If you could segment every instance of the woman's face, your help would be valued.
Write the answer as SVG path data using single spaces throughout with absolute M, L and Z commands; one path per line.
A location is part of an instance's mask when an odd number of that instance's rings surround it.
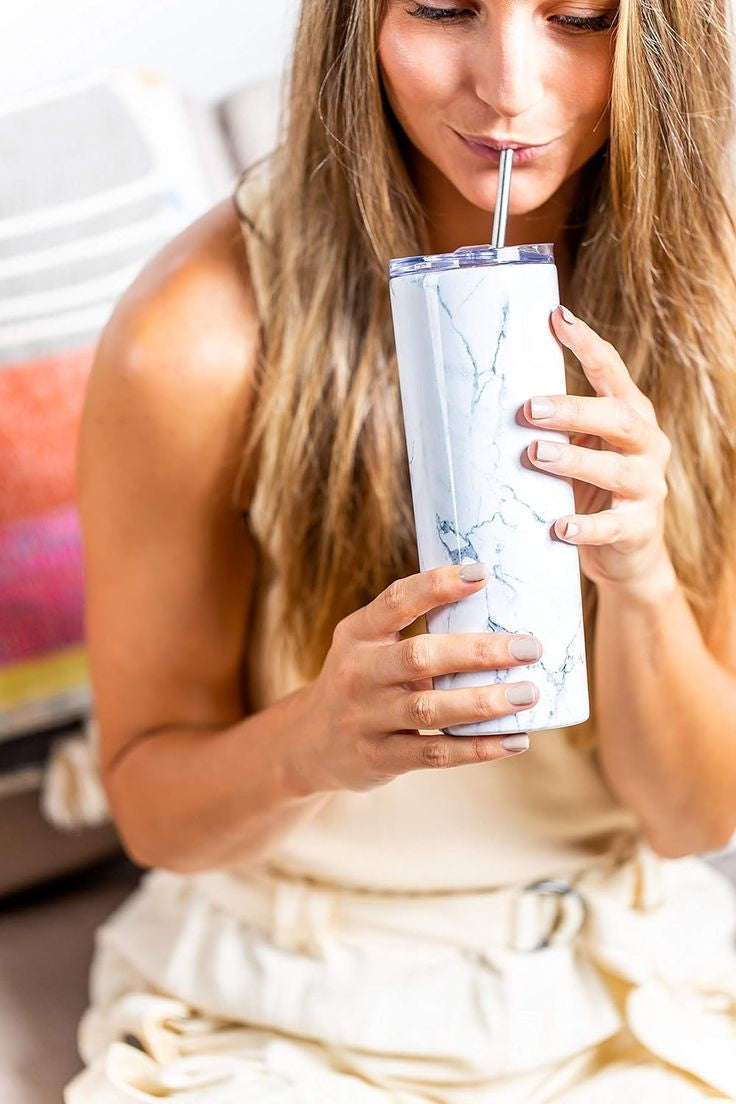
M 438 171 L 470 204 L 489 212 L 495 205 L 498 161 L 470 146 L 463 136 L 505 144 L 546 145 L 526 162 L 516 155 L 509 215 L 521 215 L 539 209 L 605 143 L 609 134 L 609 107 L 614 19 L 619 5 L 603 0 L 386 0 L 378 41 L 379 62 L 387 97 L 401 127 L 414 148 L 414 167 L 419 190 Z

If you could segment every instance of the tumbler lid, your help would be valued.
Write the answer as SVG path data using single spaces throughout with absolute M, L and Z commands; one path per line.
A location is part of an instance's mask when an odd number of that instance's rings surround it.
M 524 245 L 495 248 L 488 244 L 461 247 L 451 253 L 423 256 L 415 256 L 392 259 L 389 263 L 389 274 L 391 278 L 414 273 L 504 264 L 522 264 L 539 263 L 554 264 L 554 243 L 536 243 Z

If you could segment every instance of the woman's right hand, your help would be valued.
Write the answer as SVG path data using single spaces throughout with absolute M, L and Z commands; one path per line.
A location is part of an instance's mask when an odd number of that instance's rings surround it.
M 422 734 L 418 729 L 438 729 L 495 718 L 533 707 L 539 699 L 538 687 L 527 681 L 434 691 L 431 676 L 464 671 L 512 668 L 537 661 L 531 658 L 516 659 L 509 649 L 514 640 L 533 640 L 541 657 L 542 645 L 535 638 L 501 632 L 467 633 L 427 633 L 402 639 L 399 631 L 433 608 L 456 601 L 480 590 L 486 579 L 464 581 L 457 566 L 449 566 L 421 572 L 392 582 L 373 601 L 342 619 L 335 628 L 332 644 L 317 679 L 309 686 L 317 721 L 312 731 L 320 733 L 320 748 L 311 748 L 309 772 L 318 789 L 364 791 L 388 783 L 397 776 L 421 768 L 446 768 L 504 758 L 518 751 L 504 749 L 501 743 L 505 736 L 455 736 L 442 733 Z M 524 705 L 509 701 L 506 694 L 518 688 L 533 690 L 533 699 Z

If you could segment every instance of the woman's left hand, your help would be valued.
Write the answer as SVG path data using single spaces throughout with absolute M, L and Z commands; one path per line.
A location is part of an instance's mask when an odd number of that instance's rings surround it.
M 571 395 L 535 396 L 524 404 L 523 413 L 530 425 L 571 433 L 571 444 L 544 442 L 559 449 L 559 457 L 541 460 L 536 440 L 526 450 L 534 467 L 573 479 L 576 513 L 555 520 L 555 534 L 579 547 L 581 571 L 596 584 L 646 585 L 669 561 L 664 540 L 664 502 L 668 492 L 664 472 L 671 454 L 670 440 L 659 427 L 653 405 L 634 383 L 617 350 L 564 307 L 551 312 L 552 327 L 559 340 L 575 354 L 597 395 L 591 398 Z M 543 398 L 553 406 L 550 416 L 542 417 L 536 404 Z

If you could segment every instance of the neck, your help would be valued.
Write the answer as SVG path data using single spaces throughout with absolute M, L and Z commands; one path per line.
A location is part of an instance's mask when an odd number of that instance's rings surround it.
M 475 245 L 490 240 L 493 215 L 467 201 L 437 167 L 417 152 L 413 168 L 417 186 L 427 218 L 429 246 L 431 254 L 451 252 L 463 245 Z M 538 208 L 527 213 L 508 217 L 504 244 L 511 245 L 545 242 L 553 242 L 560 286 L 560 300 L 565 304 L 571 284 L 574 260 L 568 225 L 578 198 L 583 172 L 582 168 L 566 180 L 554 195 Z

